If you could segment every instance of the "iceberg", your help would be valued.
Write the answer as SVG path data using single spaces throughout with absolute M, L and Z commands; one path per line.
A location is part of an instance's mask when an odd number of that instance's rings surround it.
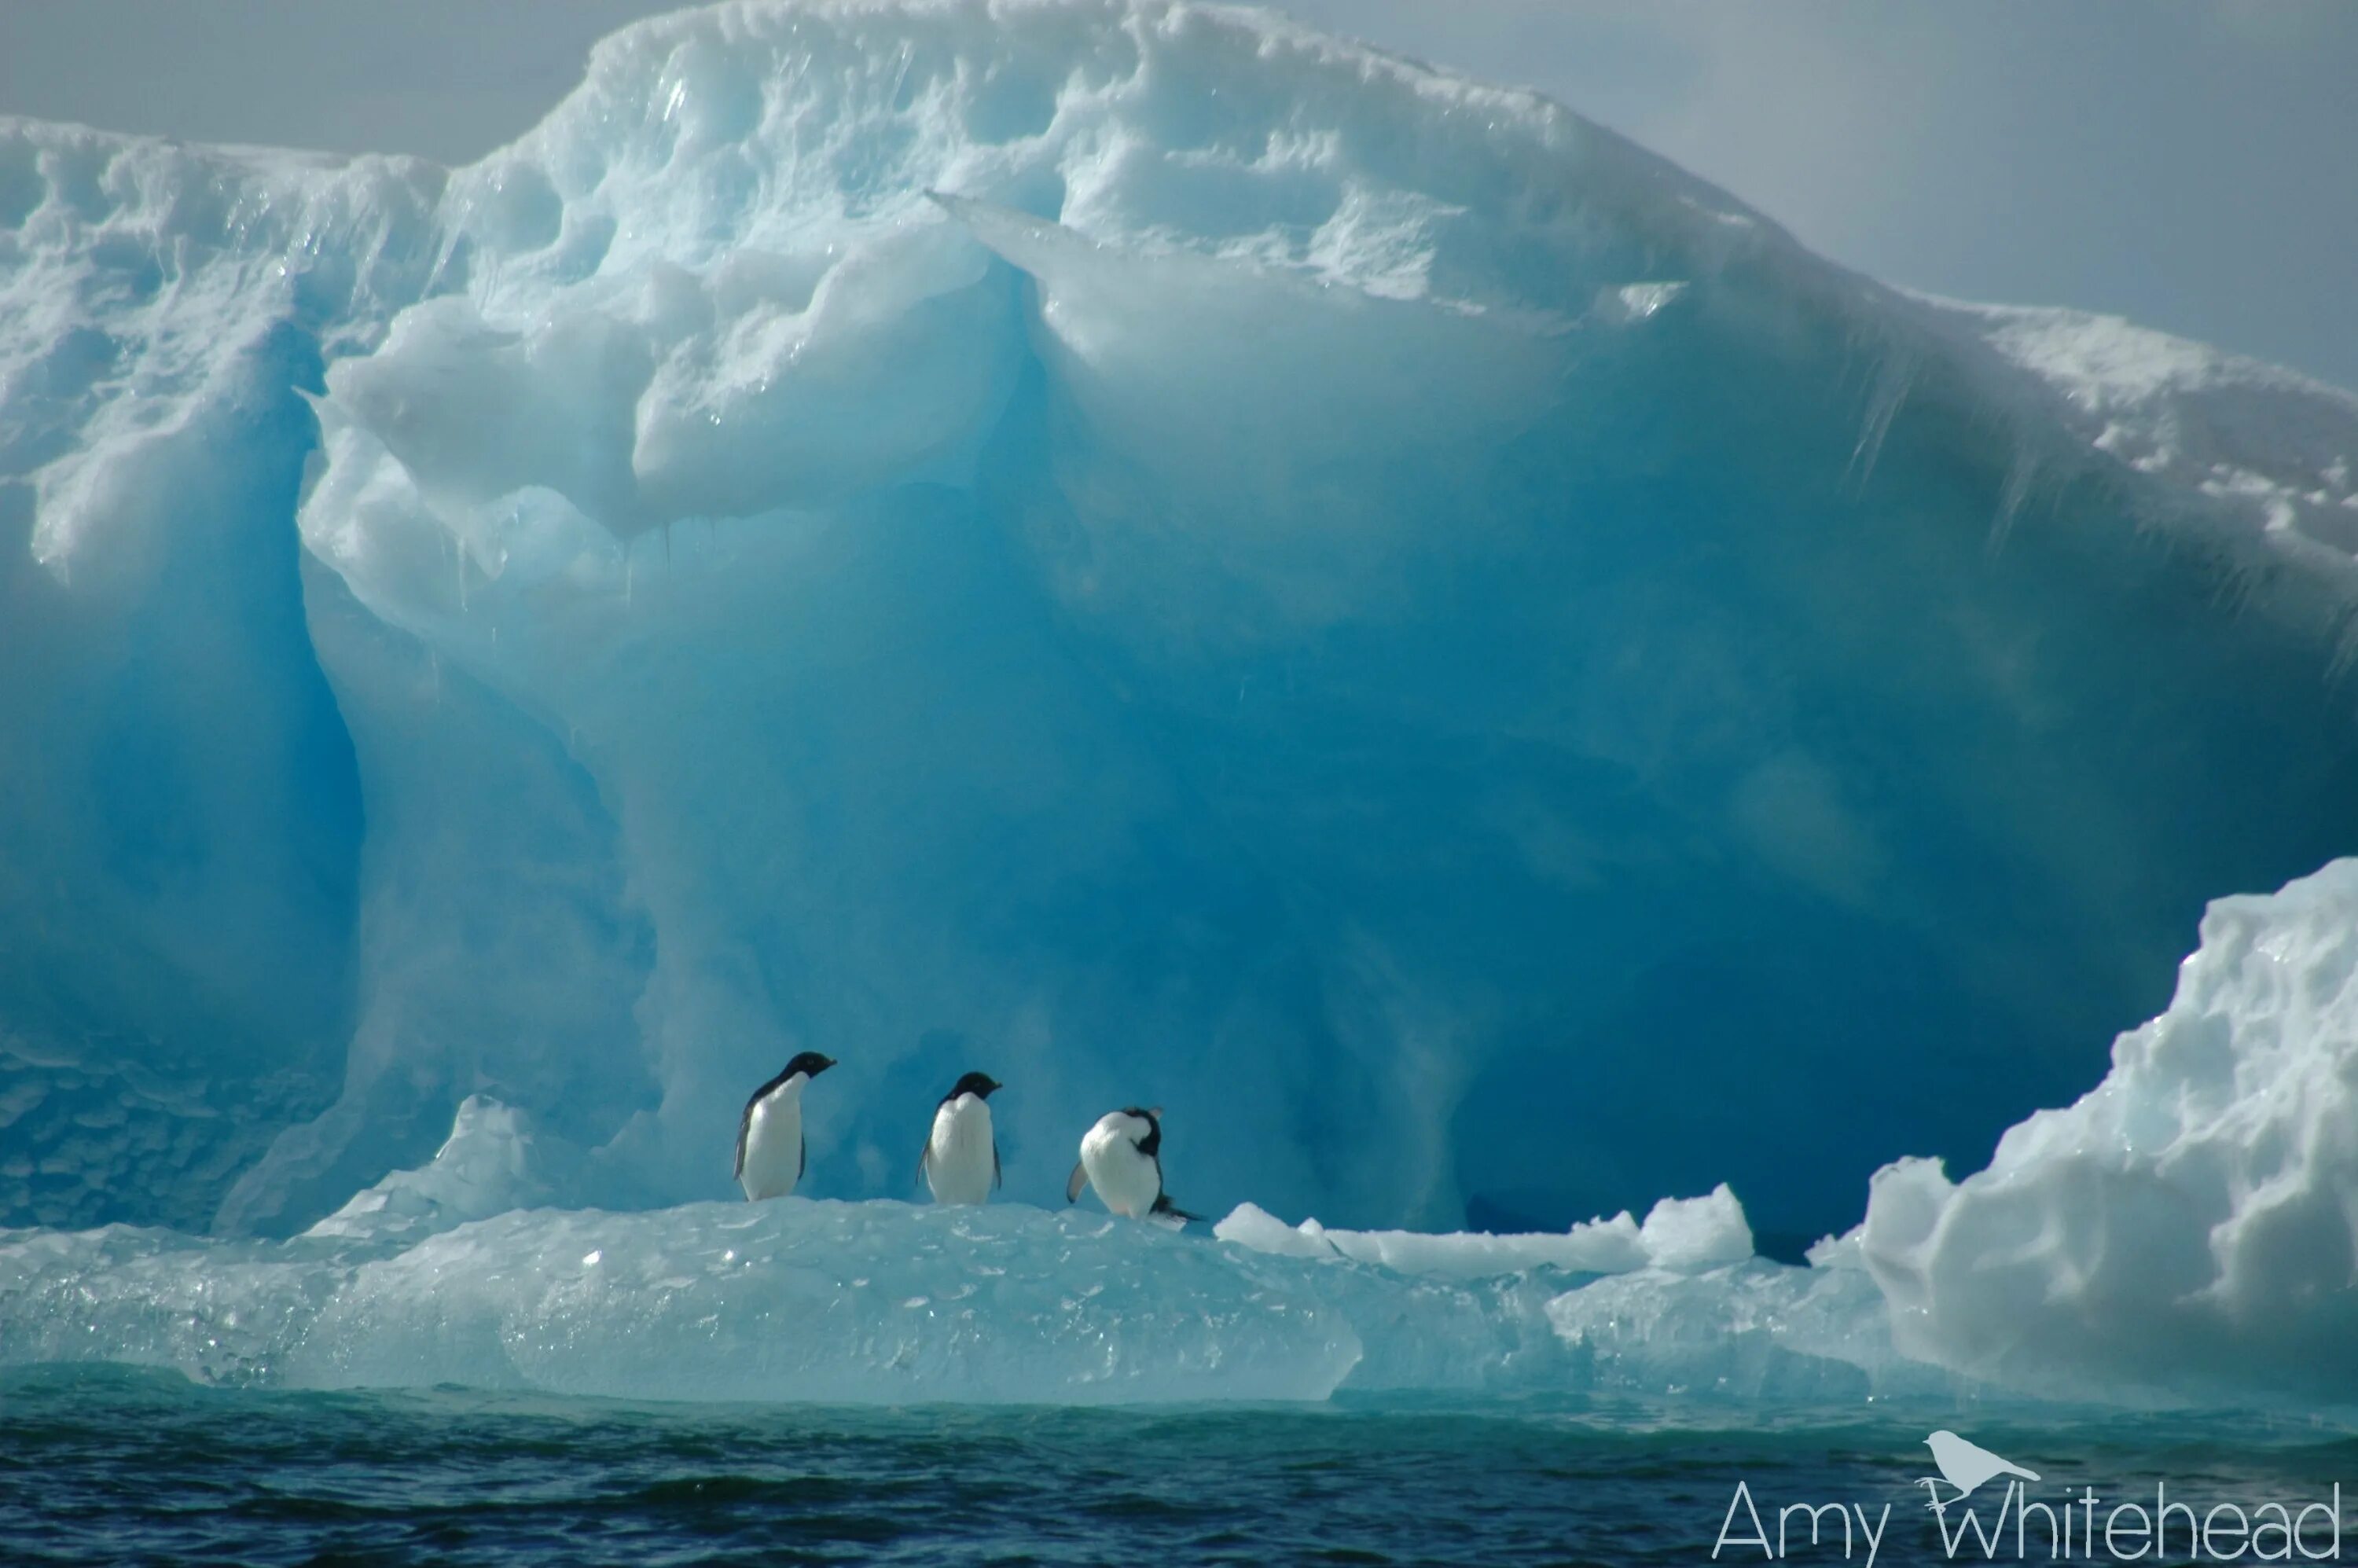
M 394 1173 L 297 1238 L 243 1241 L 138 1227 L 0 1232 L 0 1367 L 98 1361 L 170 1368 L 202 1383 L 275 1388 L 468 1387 L 635 1399 L 875 1402 L 1088 1403 L 1320 1400 L 1342 1391 L 1424 1395 L 1706 1391 L 1751 1397 L 1951 1388 L 1955 1379 L 1892 1353 L 1874 1288 L 1855 1270 L 1839 1277 L 1742 1260 L 1742 1211 L 1727 1193 L 1659 1206 L 1642 1231 L 1627 1218 L 1595 1227 L 1635 1250 L 1567 1260 L 1542 1237 L 1383 1238 L 1379 1262 L 1347 1236 L 1316 1255 L 1281 1243 L 1304 1235 L 1245 1205 L 1207 1240 L 1087 1211 L 789 1198 L 622 1213 L 531 1207 L 551 1179 L 529 1119 L 481 1097 L 466 1101 L 445 1145 L 426 1166 Z
M 1146 0 L 1042 0 L 995 7 L 818 0 L 682 11 L 613 34 L 539 127 L 470 168 L 180 145 L 0 121 L 0 1200 L 6 1357 L 92 1352 L 307 1381 L 444 1377 L 646 1393 L 670 1342 L 687 1390 L 726 1388 L 735 1345 L 779 1396 L 1273 1397 L 1535 1374 L 1849 1391 L 1911 1379 L 2287 1382 L 2269 1325 L 2323 1346 L 2351 1286 L 2324 1241 L 2348 1173 L 2266 1096 L 2338 1060 L 2327 1011 L 2277 1046 L 2163 1006 L 2206 902 L 2289 882 L 2358 848 L 2358 734 L 2350 706 L 2358 399 L 2115 320 L 1912 297 L 1831 266 L 1742 204 L 1551 102 L 1475 84 L 1253 13 Z M 1172 1186 L 1238 1240 L 1148 1239 L 1049 1212 L 1080 1130 L 1121 1103 L 1163 1104 Z M 806 1045 L 842 1061 L 812 1099 L 807 1204 L 753 1217 L 721 1206 L 743 1096 Z M 990 1070 L 1011 1206 L 956 1220 L 901 1207 L 934 1098 L 973 1067 Z M 897 1301 L 943 1302 L 989 1246 L 1011 1339 L 953 1374 L 950 1328 L 888 1329 Z M 825 1365 L 761 1336 L 857 1277 L 860 1357 Z M 1129 1323 L 1203 1304 L 1149 1346 L 1065 1301 L 1100 1281 Z M 2110 1273 L 2061 1239 L 2113 1225 L 2157 1254 Z M 2091 1109 L 2104 1040 L 2159 1013 Z M 2293 968 L 2331 975 L 2322 935 Z
M 2114 1071 L 2087 1097 L 2010 1128 L 1989 1168 L 1953 1184 L 1935 1159 L 1902 1159 L 1875 1175 L 1863 1224 L 1792 1266 L 1757 1257 L 1744 1208 L 1728 1187 L 1545 1234 L 1366 1232 L 1285 1222 L 1246 1202 L 1200 1238 L 1076 1209 L 920 1206 L 892 1199 L 705 1203 L 626 1213 L 546 1206 L 579 1183 L 581 1152 L 496 1100 L 468 1098 L 431 1162 L 389 1174 L 290 1240 L 243 1240 L 134 1227 L 0 1231 L 0 1367 L 95 1360 L 168 1368 L 204 1382 L 299 1388 L 467 1386 L 640 1399 L 1100 1403 L 1325 1400 L 1336 1394 L 1682 1396 L 1822 1411 L 1877 1400 L 2246 1404 L 2346 1414 L 2358 1408 L 2353 1329 L 2353 1059 L 2358 1050 L 2358 859 L 2265 896 L 2214 903 L 2170 1009 L 2115 1044 Z
M 2358 860 L 2342 860 L 2269 897 L 2234 897 L 2213 903 L 2169 1009 L 2115 1044 L 2112 1072 L 2071 1107 L 2039 1112 L 2006 1131 L 1987 1168 L 1953 1184 L 1936 1161 L 1904 1160 L 1877 1173 L 1855 1247 L 1889 1303 L 1897 1342 L 1916 1357 L 1994 1379 L 2085 1394 L 2144 1389 L 2220 1396 L 2254 1389 L 2348 1405 L 2358 1393 Z

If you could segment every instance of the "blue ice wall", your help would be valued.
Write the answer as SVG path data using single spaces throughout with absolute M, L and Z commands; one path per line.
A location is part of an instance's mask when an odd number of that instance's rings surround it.
M 283 1232 L 434 1148 L 466 1094 L 495 1093 L 579 1153 L 564 1200 L 627 1206 L 724 1195 L 737 1107 L 795 1048 L 842 1059 L 813 1094 L 810 1187 L 823 1197 L 906 1194 L 931 1101 L 968 1065 L 993 1072 L 1011 1195 L 1052 1202 L 1081 1129 L 1112 1104 L 1163 1103 L 1179 1197 L 1360 1225 L 1558 1223 L 1730 1182 L 1771 1247 L 1849 1225 L 1876 1167 L 1909 1152 L 1978 1165 L 2004 1127 L 2094 1082 L 2113 1033 L 2158 1010 L 2205 899 L 2305 872 L 2358 841 L 2358 735 L 2341 667 L 2349 399 L 2277 380 L 2316 438 L 2234 466 L 2122 376 L 2071 382 L 2012 325 L 1895 295 L 1810 257 L 1759 216 L 1565 112 L 1238 13 L 1076 1 L 1010 9 L 728 6 L 617 34 L 540 129 L 471 170 L 205 153 L 21 124 L 0 133 L 8 488 L 0 491 L 0 1222 L 140 1218 Z
M 321 1085 L 347 1037 L 364 812 L 351 743 L 305 628 L 292 514 L 313 421 L 293 388 L 319 373 L 298 334 L 276 330 L 242 357 L 219 401 L 178 428 L 128 443 L 91 481 L 111 539 L 77 574 L 50 575 L 27 557 L 38 490 L 16 478 L 0 485 L 0 1103 L 13 1112 L 0 1164 L 13 1219 L 51 1223 L 119 1212 L 202 1227 L 226 1178 L 254 1160 L 285 1122 L 325 1108 Z M 0 468 L 36 468 L 49 444 L 37 402 L 103 387 L 138 347 L 91 331 L 64 334 L 7 399 L 20 421 L 0 431 Z

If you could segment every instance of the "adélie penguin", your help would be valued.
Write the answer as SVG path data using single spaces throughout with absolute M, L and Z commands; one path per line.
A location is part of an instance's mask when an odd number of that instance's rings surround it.
M 1131 1218 L 1150 1218 L 1174 1227 L 1202 1217 L 1175 1207 L 1164 1191 L 1160 1159 L 1160 1108 L 1129 1108 L 1104 1115 L 1081 1140 L 1079 1160 L 1067 1181 L 1067 1203 L 1076 1200 L 1085 1184 L 1092 1186 L 1111 1213 Z
M 757 1089 L 744 1106 L 736 1147 L 735 1175 L 751 1202 L 791 1195 L 806 1167 L 806 1152 L 802 1113 L 802 1096 L 810 1080 L 837 1064 L 832 1058 L 806 1050 L 795 1055 L 782 1072 Z
M 921 1161 L 921 1172 L 937 1203 L 945 1205 L 978 1205 L 986 1202 L 990 1190 L 1001 1178 L 988 1097 L 1003 1086 L 979 1071 L 966 1073 L 939 1102 Z

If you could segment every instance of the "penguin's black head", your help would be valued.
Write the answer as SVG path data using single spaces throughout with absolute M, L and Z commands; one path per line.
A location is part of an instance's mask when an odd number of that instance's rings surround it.
M 968 1072 L 959 1078 L 948 1096 L 952 1100 L 969 1093 L 985 1099 L 993 1092 L 1004 1087 L 986 1074 L 979 1072 Z
M 1141 1153 L 1159 1159 L 1161 1107 L 1150 1108 L 1128 1107 L 1123 1114 L 1145 1121 L 1147 1129 L 1145 1134 L 1133 1141 Z
M 799 1072 L 813 1079 L 837 1064 L 835 1060 L 816 1052 L 805 1051 L 795 1056 L 787 1065 L 782 1076 L 790 1077 Z

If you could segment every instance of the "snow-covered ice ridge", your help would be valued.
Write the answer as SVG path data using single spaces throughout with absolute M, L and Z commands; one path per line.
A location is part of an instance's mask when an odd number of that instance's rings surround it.
M 2214 514 L 2259 530 L 2272 547 L 2329 577 L 2342 579 L 2358 549 L 2358 480 L 2353 480 L 2353 431 L 2358 427 L 2358 396 L 2293 372 L 2136 326 L 2121 319 L 2071 311 L 1937 301 L 1978 332 L 1990 345 L 2063 394 L 2071 408 L 2067 422 L 2096 449 L 2215 503 Z
M 1164 1103 L 1174 1192 L 1195 1207 L 1325 1217 L 1319 1267 L 1385 1268 L 1385 1231 L 1545 1230 L 1728 1184 L 1771 1252 L 1855 1222 L 1867 1177 L 1903 1156 L 1976 1168 L 2003 1129 L 2087 1089 L 2115 1032 L 2155 1012 L 2207 899 L 2279 885 L 2358 847 L 2358 736 L 2347 679 L 2354 407 L 2346 395 L 2106 320 L 1904 297 L 1812 257 L 1760 215 L 1564 110 L 1225 8 L 1058 3 L 721 5 L 619 32 L 540 128 L 471 168 L 180 146 L 0 122 L 0 1221 L 53 1227 L 120 1221 L 255 1239 L 165 1242 L 243 1269 L 297 1249 L 457 1245 L 300 1233 L 365 1193 L 391 1222 L 444 1201 L 378 1184 L 427 1162 L 473 1093 L 533 1122 L 536 1205 L 634 1211 L 721 1197 L 741 1098 L 804 1044 L 843 1061 L 814 1093 L 809 1192 L 904 1197 L 925 1110 L 959 1071 L 990 1069 L 1011 1197 L 1049 1205 L 1078 1130 L 1110 1105 Z M 1953 1290 L 1984 1200 L 1911 1167 L 1819 1289 Z M 1902 1342 L 1979 1377 L 2012 1357 L 1932 1303 Z M 2252 1313 L 2309 1309 L 2241 1284 L 2201 1353 L 2234 1368 Z

